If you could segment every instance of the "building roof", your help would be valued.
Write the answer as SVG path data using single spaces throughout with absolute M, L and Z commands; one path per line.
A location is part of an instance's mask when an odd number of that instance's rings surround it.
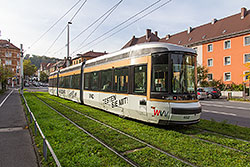
M 122 49 L 138 44 L 148 42 L 156 42 L 160 40 L 160 37 L 159 39 L 157 31 L 154 33 L 152 33 L 150 29 L 147 29 L 146 31 L 146 35 L 143 36 L 139 38 L 136 38 L 134 35 L 131 40 L 126 43 L 122 48 Z
M 214 19 L 209 23 L 193 28 L 189 27 L 188 30 L 178 33 L 171 35 L 165 35 L 167 36 L 161 39 L 160 38 L 160 42 L 165 42 L 182 45 L 187 46 L 198 45 L 196 44 L 203 43 L 207 43 L 215 41 L 221 39 L 225 39 L 227 38 L 245 34 L 250 33 L 250 11 L 245 8 L 241 8 L 241 13 L 236 14 L 219 20 Z
M 107 52 L 94 52 L 93 50 L 88 52 L 87 52 L 83 54 L 77 54 L 77 57 L 73 58 L 72 60 L 73 60 L 77 59 L 81 57 L 84 58 L 89 57 L 94 58 L 107 54 Z
M 20 50 L 20 49 L 8 41 L 6 40 L 1 40 L 0 38 L 0 48 L 4 48 L 15 49 Z

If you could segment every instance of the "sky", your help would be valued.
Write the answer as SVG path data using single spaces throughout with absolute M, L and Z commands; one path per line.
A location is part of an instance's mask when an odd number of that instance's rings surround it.
M 169 0 L 123 0 L 107 18 L 105 21 L 100 20 L 95 24 L 70 43 L 70 56 L 74 57 L 78 54 L 87 52 L 91 50 L 99 52 L 113 52 L 118 50 L 124 46 L 133 36 L 140 37 L 146 34 L 146 29 L 158 32 L 160 38 L 164 37 L 168 34 L 174 34 L 185 30 L 189 27 L 196 27 L 208 23 L 214 18 L 219 19 L 239 13 L 242 7 L 250 8 L 250 0 L 172 0 L 164 6 L 143 18 L 136 21 L 136 20 Z M 75 0 L 0 0 L 0 28 L 1 34 L 0 39 L 4 39 L 9 40 L 18 47 L 23 43 L 25 54 L 30 54 L 60 58 L 64 58 L 67 53 L 66 47 L 67 39 L 67 29 L 63 30 L 84 1 Z M 70 40 L 74 39 L 78 35 L 102 15 L 121 0 L 87 0 L 81 9 L 74 18 L 71 25 L 69 26 Z M 120 27 L 100 38 L 105 33 L 155 2 L 159 2 L 154 6 L 144 12 Z M 41 36 L 78 1 L 80 1 L 78 5 L 69 12 L 65 17 L 40 39 Z M 111 35 L 132 22 L 136 22 L 113 35 Z M 56 39 L 62 31 L 62 35 L 56 40 Z M 52 45 L 55 40 L 56 42 Z

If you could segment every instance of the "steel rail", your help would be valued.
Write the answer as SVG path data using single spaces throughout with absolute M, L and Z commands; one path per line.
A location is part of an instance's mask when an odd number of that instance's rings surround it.
M 172 158 L 180 161 L 186 164 L 187 165 L 194 167 L 195 167 L 197 166 L 193 164 L 180 158 L 173 155 L 150 144 L 145 142 L 145 141 L 142 140 L 135 137 L 124 132 L 100 121 L 94 118 L 80 112 L 72 108 L 68 107 L 68 106 L 54 100 L 50 98 L 46 97 L 46 99 L 48 99 L 57 103 L 58 104 L 63 106 L 80 115 L 85 116 L 85 117 L 90 119 L 115 131 L 126 136 L 139 142 L 147 146 L 164 154 Z

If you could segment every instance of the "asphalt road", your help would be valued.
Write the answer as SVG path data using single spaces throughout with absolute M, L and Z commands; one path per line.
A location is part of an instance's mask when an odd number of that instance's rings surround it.
M 210 99 L 206 100 L 200 101 L 202 106 L 202 113 L 201 118 L 203 119 L 210 120 L 212 119 L 218 122 L 222 122 L 225 121 L 228 123 L 246 127 L 250 127 L 250 103 L 244 102 L 240 102 L 228 101 L 224 99 Z

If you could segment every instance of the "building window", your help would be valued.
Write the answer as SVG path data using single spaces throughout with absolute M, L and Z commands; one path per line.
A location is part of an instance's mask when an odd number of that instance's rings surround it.
M 224 81 L 231 81 L 231 72 L 225 72 L 224 75 Z
M 209 44 L 207 50 L 208 48 L 208 52 L 212 52 L 213 50 L 213 44 Z
M 244 36 L 244 44 L 245 46 L 250 45 L 250 36 L 246 36 L 245 38 Z
M 213 79 L 213 74 L 207 74 L 208 80 L 208 81 L 212 81 Z
M 10 60 L 5 60 L 5 64 L 8 65 L 12 65 L 12 61 Z
M 250 79 L 250 71 L 245 71 L 244 74 L 244 81 L 248 81 L 246 80 Z
M 208 67 L 212 67 L 213 65 L 213 59 L 208 59 Z
M 21 57 L 20 56 L 18 52 L 17 54 L 17 58 Z
M 11 57 L 12 55 L 12 53 L 10 52 L 5 52 L 5 56 L 7 57 Z
M 224 65 L 231 65 L 231 57 L 229 55 L 228 57 L 224 57 Z
M 224 42 L 224 49 L 228 49 L 231 48 L 231 41 L 229 40 L 225 41 Z
M 244 63 L 250 63 L 250 54 L 244 54 Z

